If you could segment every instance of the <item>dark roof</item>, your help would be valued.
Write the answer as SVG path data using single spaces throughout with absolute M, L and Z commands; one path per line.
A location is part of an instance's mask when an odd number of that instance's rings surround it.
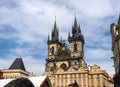
M 47 42 L 48 44 L 53 43 L 59 43 L 59 31 L 57 27 L 56 20 L 55 21 L 54 26 L 51 33 L 51 41 L 48 35 L 48 41 Z
M 13 63 L 9 68 L 10 69 L 20 69 L 26 71 L 25 67 L 24 66 L 24 62 L 23 64 L 22 58 L 16 58 L 16 59 Z
M 52 39 L 52 41 L 59 41 L 59 37 L 58 39 L 59 35 L 59 32 L 57 27 L 56 20 L 54 24 L 54 29 L 52 31 L 52 35 L 51 33 Z
M 76 83 L 72 83 L 67 86 L 74 87 L 79 87 L 76 81 L 74 82 Z
M 4 86 L 5 87 L 34 87 L 33 83 L 28 79 L 26 78 L 18 78 L 14 80 L 13 80 Z

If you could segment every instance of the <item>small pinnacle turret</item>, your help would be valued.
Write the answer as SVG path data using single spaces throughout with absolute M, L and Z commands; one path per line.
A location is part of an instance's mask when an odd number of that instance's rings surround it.
M 68 37 L 70 37 L 70 32 L 68 32 Z
M 49 36 L 48 34 L 48 36 L 48 43 L 50 39 Z

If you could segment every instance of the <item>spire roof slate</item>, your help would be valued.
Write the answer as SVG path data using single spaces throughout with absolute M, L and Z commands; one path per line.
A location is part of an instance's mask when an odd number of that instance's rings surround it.
M 78 40 L 83 42 L 84 44 L 84 38 L 81 31 L 80 25 L 77 24 L 77 20 L 75 16 L 74 25 L 72 27 L 72 37 L 70 37 L 69 33 L 68 36 L 68 41 L 74 41 Z
M 24 62 L 23 64 L 22 58 L 16 58 L 12 65 L 8 68 L 11 69 L 20 69 L 26 71 L 25 67 L 24 66 Z
M 59 32 L 57 26 L 56 21 L 55 19 L 54 27 L 52 31 L 52 41 L 59 41 L 59 37 L 58 39 L 59 35 Z

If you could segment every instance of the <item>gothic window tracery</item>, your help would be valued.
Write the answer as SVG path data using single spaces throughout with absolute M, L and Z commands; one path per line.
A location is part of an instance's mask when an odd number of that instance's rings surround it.
M 74 52 L 78 51 L 77 50 L 77 44 L 75 42 L 74 47 Z
M 65 63 L 64 62 L 61 66 L 61 68 L 65 71 L 67 71 L 67 67 Z
M 54 47 L 52 47 L 51 49 L 51 53 L 53 56 L 54 52 Z

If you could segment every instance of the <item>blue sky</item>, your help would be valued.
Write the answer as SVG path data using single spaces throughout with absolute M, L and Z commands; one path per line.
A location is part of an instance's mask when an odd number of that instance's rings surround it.
M 116 0 L 0 0 L 0 69 L 7 69 L 11 65 L 15 58 L 22 57 L 26 67 L 27 71 L 33 72 L 38 75 L 40 75 L 44 72 L 45 66 L 45 60 L 47 57 L 47 40 L 48 34 L 50 35 L 52 30 L 55 19 L 55 15 L 56 16 L 56 20 L 59 31 L 60 32 L 59 37 L 64 39 L 67 40 L 68 33 L 69 31 L 71 32 L 73 21 L 74 23 L 75 13 L 76 13 L 77 20 L 81 27 L 81 29 L 85 39 L 85 48 L 84 46 L 85 57 L 84 57 L 88 65 L 92 65 L 95 64 L 99 65 L 103 69 L 107 71 L 111 76 L 114 74 L 113 61 L 109 58 L 112 57 L 111 46 L 110 25 L 112 22 L 117 23 L 118 17 L 120 13 L 120 0 L 114 1 Z

